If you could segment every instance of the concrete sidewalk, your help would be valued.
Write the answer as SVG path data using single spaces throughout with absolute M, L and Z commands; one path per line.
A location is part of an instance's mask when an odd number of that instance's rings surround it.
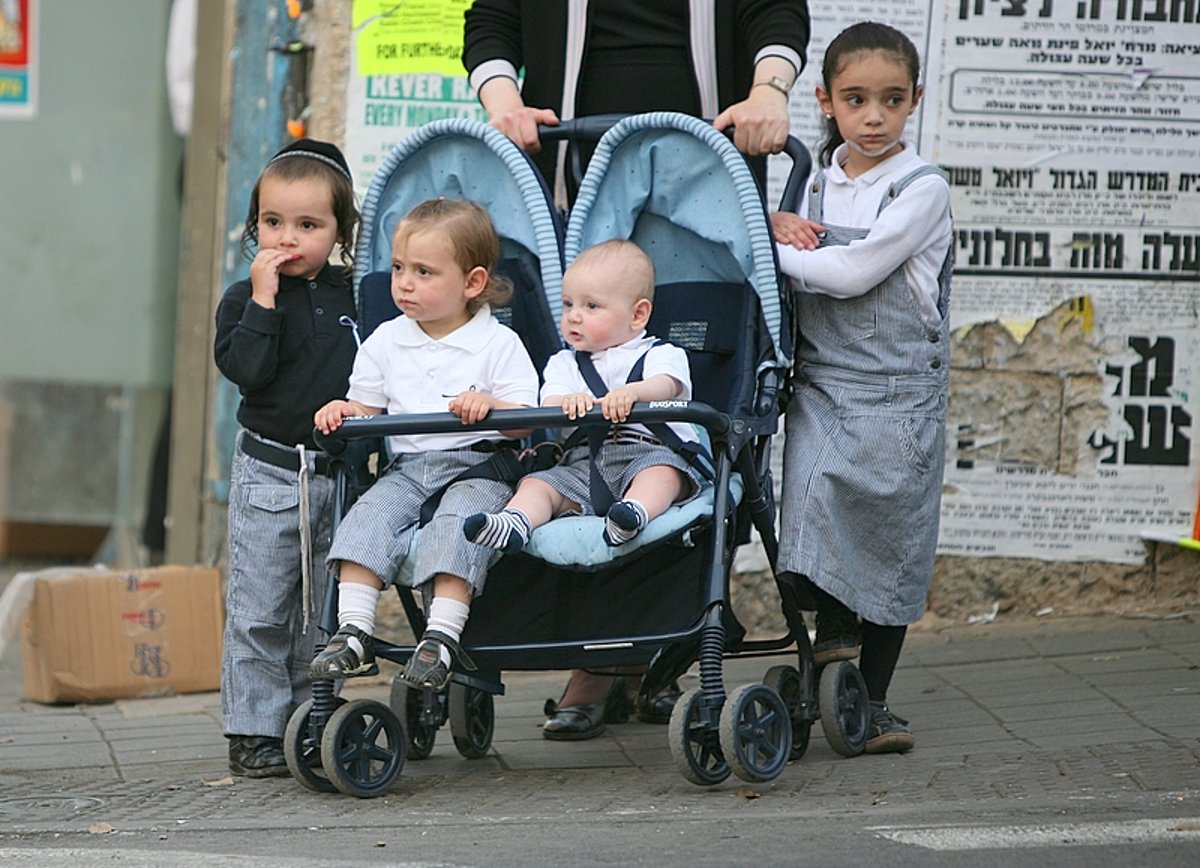
M 777 808 L 797 796 L 819 807 L 884 812 L 890 799 L 951 805 L 973 800 L 1029 800 L 1031 805 L 1100 797 L 1130 807 L 1188 799 L 1186 810 L 1195 811 L 1200 758 L 1200 613 L 1186 613 L 1158 618 L 1080 617 L 916 630 L 910 635 L 889 701 L 910 722 L 918 742 L 912 754 L 841 759 L 830 749 L 816 725 L 807 754 L 770 783 L 746 785 L 733 776 L 714 789 L 698 788 L 683 779 L 672 763 L 666 728 L 633 722 L 609 728 L 601 738 L 581 743 L 552 743 L 540 737 L 541 705 L 562 688 L 563 673 L 511 673 L 506 679 L 507 694 L 496 699 L 496 730 L 491 755 L 477 761 L 460 758 L 445 727 L 429 760 L 408 762 L 393 791 L 375 801 L 309 792 L 289 778 L 258 781 L 229 778 L 216 693 L 76 706 L 46 706 L 23 701 L 19 650 L 11 647 L 0 662 L 0 829 L 8 833 L 78 832 L 100 823 L 124 830 L 227 829 L 232 817 L 243 827 L 284 829 L 316 825 L 356 825 L 403 811 L 427 824 L 514 812 L 530 817 L 591 812 L 624 801 L 663 803 L 694 816 L 715 807 L 711 793 L 727 793 L 742 801 L 772 797 Z M 759 680 L 769 666 L 793 660 L 782 658 L 728 660 L 725 671 L 727 688 Z M 389 670 L 382 679 L 351 684 L 345 695 L 387 699 Z

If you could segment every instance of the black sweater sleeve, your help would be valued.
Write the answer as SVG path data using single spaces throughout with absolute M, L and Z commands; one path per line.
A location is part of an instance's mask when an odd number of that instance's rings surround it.
M 508 61 L 519 71 L 523 65 L 522 40 L 522 4 L 516 0 L 476 0 L 464 13 L 464 36 L 463 61 L 468 74 L 485 61 L 500 59 Z
M 216 334 L 214 348 L 215 363 L 222 374 L 241 389 L 250 391 L 263 388 L 273 381 L 278 371 L 284 314 L 281 310 L 263 308 L 252 300 L 249 281 L 241 281 L 229 287 L 218 306 L 216 317 Z
M 810 22 L 807 2 L 803 0 L 737 0 L 735 11 L 736 26 L 752 56 L 765 47 L 772 45 L 783 45 L 795 50 L 804 63 L 810 34 Z

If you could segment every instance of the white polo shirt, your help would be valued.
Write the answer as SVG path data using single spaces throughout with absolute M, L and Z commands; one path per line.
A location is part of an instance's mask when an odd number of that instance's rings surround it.
M 822 169 L 826 182 L 823 219 L 834 225 L 868 230 L 867 237 L 846 244 L 805 251 L 777 243 L 781 271 L 793 280 L 793 285 L 798 291 L 851 299 L 867 292 L 902 265 L 914 300 L 928 322 L 941 321 L 936 305 L 941 291 L 938 278 L 953 237 L 949 187 L 944 177 L 930 174 L 911 183 L 896 200 L 879 213 L 879 205 L 891 185 L 926 163 L 906 141 L 902 150 L 856 178 L 849 178 L 843 168 L 849 146 L 842 144 L 834 152 L 831 166 Z M 810 178 L 797 213 L 807 217 L 808 197 L 816 171 Z
M 402 315 L 380 325 L 359 348 L 351 375 L 347 398 L 372 407 L 383 407 L 390 415 L 449 412 L 450 402 L 461 393 L 472 389 L 518 405 L 534 407 L 537 397 L 538 375 L 518 335 L 495 319 L 486 304 L 466 324 L 439 340 L 431 339 L 415 322 Z M 499 431 L 472 431 L 456 433 L 392 436 L 388 441 L 394 454 L 463 448 L 481 440 L 504 440 Z
M 591 354 L 592 361 L 605 385 L 611 390 L 625 384 L 628 376 L 638 359 L 646 355 L 642 380 L 647 380 L 659 374 L 667 374 L 681 384 L 681 390 L 674 400 L 692 400 L 692 390 L 689 362 L 685 350 L 668 343 L 653 346 L 657 339 L 643 332 L 624 344 Z M 544 372 L 544 384 L 541 391 L 542 400 L 582 392 L 592 393 L 582 375 L 571 349 L 563 349 L 550 358 Z M 685 423 L 671 423 L 670 427 L 686 442 L 698 440 L 694 427 Z M 630 425 L 629 428 L 648 433 L 647 429 L 640 425 Z M 570 432 L 564 429 L 564 437 Z

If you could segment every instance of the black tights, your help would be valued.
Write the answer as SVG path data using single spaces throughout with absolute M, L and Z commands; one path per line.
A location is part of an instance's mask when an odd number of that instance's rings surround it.
M 869 698 L 876 702 L 886 702 L 887 692 L 897 664 L 906 634 L 907 626 L 885 626 L 861 619 L 862 649 L 858 666 L 865 682 Z M 838 609 L 850 611 L 844 604 L 814 584 L 809 583 L 814 596 L 818 612 L 830 612 Z
M 907 626 L 887 626 L 875 624 L 864 619 L 862 623 L 863 642 L 859 663 L 859 668 L 866 684 L 868 696 L 872 701 L 885 703 L 888 689 L 904 642 Z

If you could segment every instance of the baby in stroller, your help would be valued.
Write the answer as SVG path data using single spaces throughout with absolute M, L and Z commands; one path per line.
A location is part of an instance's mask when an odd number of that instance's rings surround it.
M 533 529 L 564 513 L 604 515 L 603 540 L 613 548 L 629 542 L 671 505 L 694 496 L 701 486 L 696 471 L 680 452 L 666 444 L 644 425 L 624 425 L 635 402 L 691 400 L 691 380 L 686 352 L 646 334 L 654 293 L 654 270 L 652 260 L 633 242 L 614 239 L 583 250 L 563 275 L 562 335 L 570 346 L 549 359 L 543 378 L 542 407 L 560 407 L 570 420 L 581 418 L 598 403 L 605 419 L 615 423 L 595 452 L 582 442 L 570 449 L 558 466 L 526 476 L 502 512 L 474 514 L 464 522 L 464 532 L 472 541 L 508 552 L 519 551 L 527 545 Z M 693 427 L 680 425 L 658 432 L 678 444 L 697 441 Z M 577 443 L 584 438 L 570 435 L 567 444 Z M 621 495 L 614 503 L 613 491 Z

